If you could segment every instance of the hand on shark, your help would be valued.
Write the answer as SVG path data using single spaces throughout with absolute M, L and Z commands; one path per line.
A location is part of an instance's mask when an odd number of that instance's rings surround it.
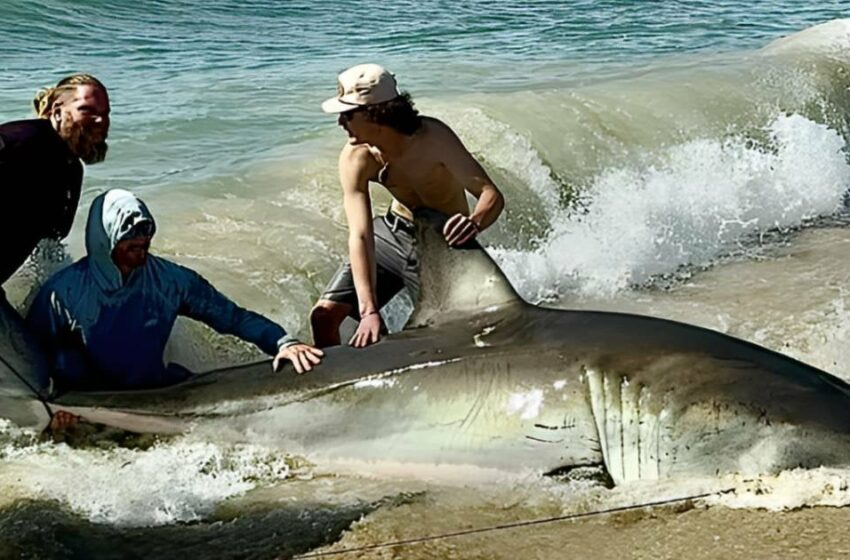
M 469 217 L 458 213 L 449 218 L 446 222 L 443 229 L 443 234 L 449 246 L 455 247 L 463 244 L 475 238 L 480 231 L 480 226 Z
M 322 350 L 306 344 L 298 343 L 282 348 L 273 360 L 273 367 L 274 371 L 279 371 L 282 360 L 289 360 L 299 375 L 312 370 L 313 365 L 319 364 L 324 353 Z
M 362 348 L 379 341 L 381 337 L 381 332 L 382 322 L 380 313 L 377 311 L 373 311 L 361 315 L 361 320 L 356 331 L 350 340 L 348 345 L 358 348 Z
M 63 410 L 59 410 L 52 415 L 49 428 L 52 432 L 72 428 L 81 420 L 80 416 L 71 413 Z
M 480 226 L 468 216 L 458 213 L 448 219 L 443 228 L 443 236 L 448 245 L 454 247 L 461 246 L 474 239 L 480 232 Z M 381 317 L 378 311 L 361 314 L 361 319 L 357 329 L 349 342 L 350 347 L 362 348 L 378 342 L 382 336 L 382 326 Z

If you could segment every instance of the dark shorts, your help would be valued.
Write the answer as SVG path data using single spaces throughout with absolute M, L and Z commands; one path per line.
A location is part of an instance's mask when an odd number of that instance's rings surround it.
M 374 218 L 373 225 L 375 240 L 375 251 L 377 270 L 377 303 L 380 309 L 405 287 L 409 288 L 415 295 L 419 289 L 419 263 L 416 248 L 416 235 L 415 224 L 395 214 L 391 213 Z M 352 310 L 348 315 L 359 321 L 359 308 L 350 263 L 347 259 L 334 275 L 320 299 L 352 305 Z

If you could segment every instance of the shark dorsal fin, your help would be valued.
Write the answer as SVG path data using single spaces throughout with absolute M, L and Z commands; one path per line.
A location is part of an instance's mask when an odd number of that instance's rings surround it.
M 462 248 L 450 248 L 440 232 L 445 221 L 429 213 L 423 216 L 417 215 L 416 223 L 420 276 L 420 292 L 414 296 L 415 305 L 414 310 L 405 328 L 412 328 L 438 324 L 457 318 L 459 313 L 470 314 L 490 308 L 521 304 L 522 300 L 499 267 L 481 246 L 474 242 Z

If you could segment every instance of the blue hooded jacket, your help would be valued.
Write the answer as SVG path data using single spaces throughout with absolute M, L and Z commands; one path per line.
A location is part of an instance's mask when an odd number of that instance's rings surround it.
M 112 250 L 140 222 L 149 222 L 155 232 L 155 221 L 144 203 L 128 191 L 113 189 L 97 197 L 92 203 L 86 229 L 87 256 L 51 277 L 40 290 L 29 311 L 27 321 L 46 346 L 51 356 L 54 387 L 60 390 L 114 390 L 158 387 L 178 382 L 186 378 L 189 372 L 178 366 L 165 367 L 163 353 L 177 316 L 182 315 L 204 322 L 218 332 L 235 335 L 254 344 L 271 356 L 277 353 L 279 345 L 289 341 L 283 328 L 265 317 L 236 305 L 193 270 L 149 254 L 145 264 L 131 272 L 125 281 L 111 258 Z

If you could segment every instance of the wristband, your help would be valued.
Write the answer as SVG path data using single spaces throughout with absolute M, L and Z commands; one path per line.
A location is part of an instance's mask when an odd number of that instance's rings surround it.
M 284 349 L 298 344 L 302 344 L 302 342 L 293 336 L 288 334 L 282 338 L 278 340 L 277 344 L 278 346 L 278 350 L 282 350 Z
M 361 315 L 361 319 L 371 315 L 377 314 L 380 313 L 376 310 L 373 310 L 366 313 L 362 314 Z

